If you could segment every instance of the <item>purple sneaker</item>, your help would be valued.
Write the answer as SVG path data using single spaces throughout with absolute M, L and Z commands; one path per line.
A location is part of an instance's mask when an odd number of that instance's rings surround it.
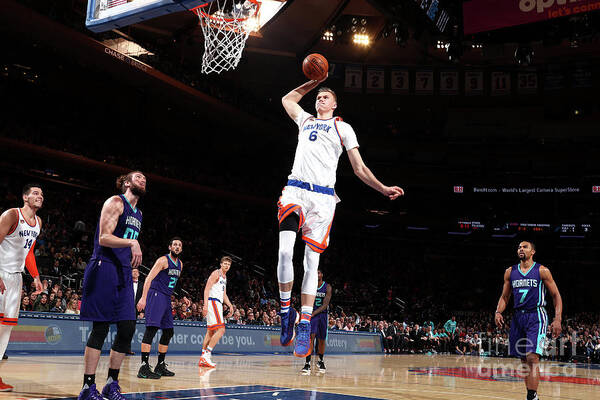
M 119 385 L 118 386 L 118 381 L 113 381 L 109 384 L 106 384 L 102 390 L 102 394 L 106 399 L 111 400 L 125 400 L 125 398 L 121 393 L 121 389 Z
M 298 323 L 299 317 L 297 313 L 294 308 L 290 307 L 289 311 L 286 313 L 280 313 L 281 317 L 281 332 L 280 341 L 282 346 L 288 346 L 292 344 L 296 334 L 294 327 Z
M 82 389 L 78 397 L 78 400 L 104 400 L 103 398 L 97 390 L 96 386 L 97 385 L 93 384 L 91 386 L 86 389 Z

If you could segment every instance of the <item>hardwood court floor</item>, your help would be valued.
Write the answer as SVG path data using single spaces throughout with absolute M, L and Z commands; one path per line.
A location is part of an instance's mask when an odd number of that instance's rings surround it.
M 214 355 L 213 359 L 217 364 L 217 370 L 198 369 L 196 356 L 167 356 L 167 363 L 177 376 L 158 380 L 141 380 L 136 377 L 140 359 L 137 355 L 126 358 L 119 378 L 124 393 L 200 388 L 220 388 L 247 385 L 265 385 L 283 388 L 297 388 L 312 391 L 312 397 L 287 396 L 288 398 L 327 399 L 344 397 L 326 395 L 332 393 L 383 399 L 445 399 L 506 399 L 525 400 L 524 383 L 517 376 L 518 361 L 510 359 L 446 356 L 400 355 L 326 355 L 327 373 L 303 376 L 299 373 L 304 361 L 289 355 Z M 23 399 L 76 397 L 80 390 L 83 371 L 82 357 L 68 356 L 12 356 L 0 365 L 0 375 L 4 381 L 16 387 L 14 393 L 0 393 L 0 399 Z M 582 400 L 600 399 L 600 366 L 584 367 L 580 365 L 544 362 L 539 392 L 540 399 Z M 106 377 L 108 357 L 101 357 L 97 380 L 101 389 Z M 197 395 L 183 398 L 209 398 L 214 396 Z M 146 398 L 171 398 L 166 395 L 145 397 Z M 152 355 L 151 364 L 156 363 L 156 356 Z M 284 391 L 278 397 L 286 399 Z M 239 400 L 246 397 L 234 396 Z

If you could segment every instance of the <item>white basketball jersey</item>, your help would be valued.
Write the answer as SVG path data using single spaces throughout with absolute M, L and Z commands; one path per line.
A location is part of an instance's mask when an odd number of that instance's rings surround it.
M 12 232 L 5 236 L 4 240 L 0 244 L 0 270 L 11 273 L 19 273 L 24 271 L 26 256 L 36 240 L 40 232 L 40 225 L 36 215 L 35 220 L 35 225 L 29 225 L 19 208 L 18 220 L 16 227 Z
M 354 130 L 350 125 L 344 122 L 338 117 L 333 117 L 329 119 L 318 119 L 302 110 L 295 121 L 299 127 L 298 145 L 297 145 L 293 167 L 288 179 L 294 179 L 314 184 L 333 188 L 335 184 L 337 167 L 339 158 L 343 151 L 344 147 L 349 150 L 359 146 Z
M 209 298 L 213 298 L 217 299 L 222 303 L 226 287 L 227 279 L 221 275 L 220 271 L 219 274 L 219 278 L 218 282 L 214 284 L 209 292 Z

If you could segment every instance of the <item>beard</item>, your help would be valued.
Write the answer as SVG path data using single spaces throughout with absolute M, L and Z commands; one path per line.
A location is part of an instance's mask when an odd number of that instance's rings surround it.
M 146 193 L 146 192 L 145 188 L 143 188 L 132 183 L 132 184 L 130 188 L 132 194 L 138 197 L 143 197 Z
M 170 254 L 172 258 L 178 258 L 178 257 L 180 253 L 175 253 L 174 251 L 170 250 Z

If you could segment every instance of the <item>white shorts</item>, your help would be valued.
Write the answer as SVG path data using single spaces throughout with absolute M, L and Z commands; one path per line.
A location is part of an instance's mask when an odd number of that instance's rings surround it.
M 16 326 L 18 321 L 21 299 L 22 284 L 23 282 L 21 273 L 10 273 L 0 270 L 0 277 L 4 284 L 6 289 L 3 294 L 0 294 L 0 320 L 2 325 Z
M 208 330 L 216 330 L 220 328 L 224 328 L 225 326 L 223 315 L 223 306 L 220 301 L 209 298 L 208 303 L 208 312 L 206 317 L 207 321 L 207 326 Z
M 278 219 L 280 224 L 290 213 L 295 212 L 300 216 L 299 227 L 302 231 L 302 239 L 314 252 L 321 253 L 328 247 L 329 241 L 329 235 L 335 212 L 336 205 L 338 201 L 338 196 L 314 192 L 293 186 L 285 186 L 278 203 Z

